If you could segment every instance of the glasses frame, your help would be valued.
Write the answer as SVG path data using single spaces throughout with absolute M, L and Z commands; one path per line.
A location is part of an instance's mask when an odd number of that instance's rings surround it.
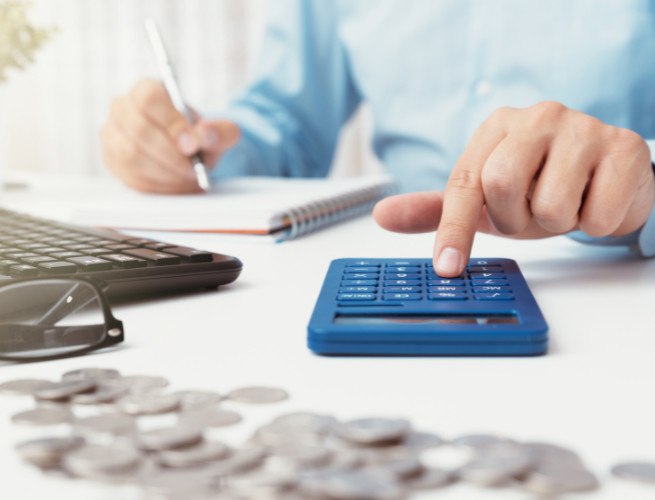
M 104 338 L 96 345 L 84 348 L 74 352 L 44 356 L 25 357 L 19 356 L 4 355 L 0 353 L 0 361 L 25 362 L 25 363 L 39 361 L 68 358 L 86 354 L 93 351 L 102 349 L 116 345 L 124 341 L 124 330 L 122 321 L 114 317 L 107 297 L 104 291 L 104 286 L 96 280 L 84 277 L 69 278 L 64 276 L 60 277 L 54 275 L 50 277 L 20 278 L 13 279 L 0 284 L 0 295 L 3 288 L 21 283 L 53 281 L 66 281 L 83 283 L 93 288 L 99 298 L 105 322 L 105 327 Z

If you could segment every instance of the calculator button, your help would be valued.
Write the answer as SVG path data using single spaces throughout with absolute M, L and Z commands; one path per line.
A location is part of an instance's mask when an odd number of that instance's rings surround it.
M 347 287 L 343 287 L 339 289 L 340 293 L 376 293 L 376 286 L 349 286 Z
M 342 280 L 341 285 L 344 286 L 373 286 L 377 285 L 377 280 Z
M 421 292 L 421 286 L 391 286 L 383 288 L 383 292 L 387 293 L 402 293 L 400 292 L 409 293 L 417 293 Z
M 464 293 L 454 292 L 439 292 L 435 293 L 429 293 L 429 300 L 466 300 L 468 296 Z
M 416 300 L 420 300 L 421 296 L 419 293 L 392 293 L 390 294 L 384 294 L 383 299 L 386 301 L 395 301 Z
M 386 273 L 385 275 L 385 279 L 418 279 L 422 276 L 421 275 L 417 273 Z
M 376 273 L 347 273 L 343 275 L 343 279 L 346 280 L 366 280 L 377 279 L 379 275 Z
M 379 272 L 379 267 L 373 266 L 363 267 L 351 266 L 347 266 L 346 272 L 349 273 L 356 273 L 363 272 L 365 273 L 372 272 L 376 273 Z
M 53 262 L 48 262 L 40 263 L 38 267 L 42 271 L 47 274 L 69 274 L 77 272 L 77 265 L 67 262 L 59 261 L 55 261 Z
M 356 261 L 351 263 L 351 264 L 346 265 L 347 268 L 354 267 L 368 266 L 375 267 L 379 267 L 380 265 L 374 261 L 370 261 L 360 260 L 361 261 Z
M 471 285 L 475 287 L 478 286 L 484 286 L 507 285 L 507 281 L 506 277 L 501 279 L 475 279 L 471 280 Z
M 337 295 L 337 300 L 342 301 L 360 300 L 367 301 L 375 300 L 376 295 L 372 293 L 343 293 Z
M 471 279 L 483 279 L 487 278 L 496 279 L 504 278 L 506 276 L 502 273 L 483 273 L 471 272 L 470 275 Z
M 421 284 L 420 280 L 407 280 L 398 279 L 394 280 L 385 280 L 384 283 L 385 286 L 416 286 Z
M 81 271 L 100 271 L 109 270 L 112 268 L 112 264 L 109 261 L 92 256 L 83 256 L 79 257 L 73 257 L 66 260 L 77 265 Z
M 465 291 L 465 287 L 461 286 L 433 286 L 428 288 L 430 293 L 445 292 L 463 292 Z
M 510 293 L 495 292 L 491 293 L 475 294 L 474 296 L 476 300 L 514 300 L 514 296 Z
M 415 273 L 420 271 L 420 267 L 418 266 L 387 266 L 385 271 L 392 273 Z
M 147 267 L 147 262 L 144 260 L 122 254 L 104 254 L 100 257 L 112 262 L 119 267 L 125 269 L 143 267 Z
M 24 277 L 32 277 L 38 275 L 38 269 L 33 266 L 25 264 L 20 264 L 9 267 L 8 272 L 9 276 Z
M 451 279 L 440 278 L 436 279 L 428 279 L 428 285 L 433 286 L 440 286 L 444 285 L 449 286 L 462 286 L 466 283 L 464 279 Z
M 491 266 L 470 266 L 466 269 L 470 272 L 489 272 L 504 273 L 504 272 L 501 268 L 501 266 L 493 265 Z
M 387 262 L 387 266 L 396 267 L 401 267 L 415 265 L 408 261 L 393 261 L 388 263 Z
M 479 287 L 473 287 L 473 292 L 476 293 L 499 292 L 511 292 L 511 287 L 507 286 L 483 286 Z
M 183 260 L 178 256 L 162 252 L 160 252 L 143 248 L 138 248 L 140 249 L 127 250 L 123 253 L 139 258 L 147 260 L 157 265 L 171 265 L 178 264 Z
M 433 270 L 431 270 L 427 272 L 427 278 L 432 280 L 433 279 L 465 279 L 465 276 L 463 275 L 458 276 L 453 278 L 449 278 L 437 275 Z

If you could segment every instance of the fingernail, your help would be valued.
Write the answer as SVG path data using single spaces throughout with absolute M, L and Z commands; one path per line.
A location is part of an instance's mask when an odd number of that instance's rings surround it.
M 457 249 L 450 247 L 446 247 L 441 252 L 437 261 L 437 274 L 441 275 L 452 276 L 458 275 L 461 271 L 462 254 Z
M 196 140 L 190 133 L 184 132 L 179 135 L 178 140 L 178 146 L 183 154 L 190 155 L 194 153 L 198 150 L 198 145 Z

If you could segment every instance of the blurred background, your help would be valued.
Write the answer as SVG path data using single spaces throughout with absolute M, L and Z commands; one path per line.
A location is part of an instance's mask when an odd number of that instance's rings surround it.
M 34 171 L 108 175 L 102 165 L 99 144 L 99 131 L 113 98 L 126 91 L 139 79 L 147 76 L 157 77 L 143 26 L 144 18 L 150 16 L 157 19 L 175 63 L 182 91 L 191 105 L 208 116 L 220 110 L 248 80 L 255 62 L 268 8 L 274 8 L 275 2 L 264 0 L 31 0 L 28 16 L 36 27 L 55 27 L 57 31 L 36 53 L 35 62 L 22 71 L 9 70 L 7 81 L 0 83 L 0 167 L 6 174 L 15 171 Z M 370 149 L 370 117 L 366 109 L 361 109 L 344 131 L 332 174 L 339 176 L 371 172 L 380 168 Z

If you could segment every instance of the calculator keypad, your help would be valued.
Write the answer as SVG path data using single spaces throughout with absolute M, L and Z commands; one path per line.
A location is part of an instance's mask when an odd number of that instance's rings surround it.
M 362 261 L 355 264 L 347 265 L 344 270 L 337 296 L 337 301 L 350 303 L 367 302 L 398 302 L 426 300 L 435 301 L 464 301 L 468 300 L 485 301 L 506 301 L 515 300 L 511 284 L 501 264 L 483 264 L 473 261 L 462 275 L 456 278 L 444 278 L 435 274 L 432 264 L 413 263 L 404 261 L 377 263 L 373 261 Z

